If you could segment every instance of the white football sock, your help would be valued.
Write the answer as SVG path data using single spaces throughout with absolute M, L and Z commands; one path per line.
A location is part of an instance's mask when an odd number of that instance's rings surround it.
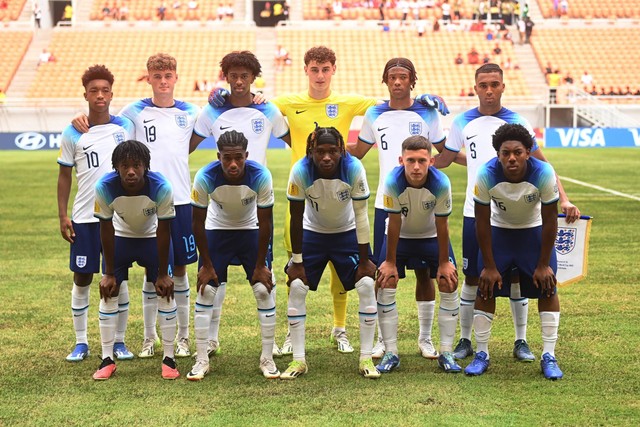
M 218 288 L 209 285 L 205 286 L 204 295 L 198 292 L 195 304 L 194 315 L 194 332 L 196 344 L 197 359 L 203 361 L 208 361 L 207 349 L 209 329 L 210 331 L 211 318 L 215 296 Z
M 209 340 L 219 341 L 219 331 L 221 315 L 223 304 L 226 294 L 226 282 L 223 282 L 218 285 L 212 309 L 212 316 L 210 324 L 209 335 Z
M 355 288 L 358 293 L 359 299 L 359 316 L 360 338 L 360 360 L 371 358 L 372 350 L 377 318 L 377 305 L 375 297 L 374 282 L 372 278 L 365 276 L 355 284 Z M 385 338 L 384 333 L 382 338 Z
M 177 314 L 177 307 L 174 299 L 167 301 L 166 297 L 158 297 L 158 317 L 161 333 L 164 352 L 164 357 L 174 358 L 174 344 L 176 336 Z
M 102 298 L 100 299 L 99 308 L 99 326 L 101 335 L 102 353 L 102 358 L 104 359 L 108 357 L 114 360 L 113 351 L 113 347 L 114 343 L 116 326 L 118 317 L 118 297 L 109 297 L 106 301 Z
M 397 343 L 398 317 L 398 312 L 396 304 L 396 288 L 382 288 L 378 290 L 377 306 L 378 318 L 378 326 L 381 331 L 380 335 L 383 339 L 386 351 L 390 352 L 396 355 L 398 354 Z
M 469 285 L 464 281 L 461 289 L 460 300 L 460 309 L 459 313 L 460 321 L 460 337 L 470 341 L 471 339 L 472 328 L 474 320 L 474 306 L 478 287 Z
M 433 301 L 416 301 L 417 307 L 418 316 L 419 324 L 419 334 L 418 341 L 427 340 L 431 340 L 433 321 L 434 321 L 435 307 L 435 300 Z
M 491 332 L 492 323 L 494 316 L 493 314 L 480 310 L 474 310 L 473 328 L 475 329 L 475 334 L 477 346 L 477 352 L 484 351 L 487 355 L 487 361 L 489 358 L 488 344 Z
M 459 313 L 459 304 L 457 291 L 449 293 L 440 292 L 440 303 L 438 315 L 438 322 L 440 334 L 440 352 L 451 352 L 453 348 L 453 343 L 455 336 L 457 321 L 457 317 Z
M 158 307 L 158 297 L 153 282 L 146 282 L 146 275 L 145 277 L 142 289 L 142 307 L 144 326 L 144 339 L 154 339 L 157 337 L 156 326 Z
M 177 322 L 178 326 L 177 339 L 185 338 L 189 338 L 189 327 L 190 305 L 190 295 L 188 273 L 183 276 L 173 276 L 174 284 L 174 296 L 177 308 Z
M 268 292 L 266 287 L 261 283 L 259 282 L 252 285 L 253 292 L 256 299 L 258 312 L 258 319 L 260 323 L 261 329 L 262 351 L 261 358 L 272 359 L 272 354 L 275 336 L 276 318 L 276 308 L 273 300 L 272 293 Z
M 515 340 L 519 340 L 521 339 L 526 341 L 527 333 L 527 326 L 529 302 L 527 298 L 521 298 L 520 283 L 512 283 L 510 291 L 510 305 L 515 331 Z
M 125 280 L 120 283 L 118 298 L 118 318 L 115 336 L 115 342 L 120 343 L 124 343 L 129 314 L 129 302 L 128 281 Z
M 293 352 L 293 360 L 301 361 L 305 361 L 305 333 L 306 311 L 306 298 L 309 288 L 300 279 L 296 279 L 291 282 L 288 305 L 288 318 L 289 328 Z
M 74 283 L 71 292 L 71 306 L 73 318 L 73 322 L 76 338 L 76 343 L 81 343 L 88 344 L 87 337 L 88 312 L 89 306 L 90 286 L 80 287 Z
M 550 355 L 555 357 L 555 347 L 557 342 L 560 316 L 560 312 L 540 312 L 539 314 L 541 322 L 542 337 L 543 345 L 543 353 L 549 353 Z

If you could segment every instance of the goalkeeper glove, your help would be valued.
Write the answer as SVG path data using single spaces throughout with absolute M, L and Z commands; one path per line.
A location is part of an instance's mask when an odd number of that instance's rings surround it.
M 417 95 L 416 100 L 425 106 L 437 109 L 439 113 L 445 116 L 450 113 L 450 112 L 443 98 L 437 95 L 427 94 Z
M 208 98 L 208 101 L 211 106 L 215 108 L 221 107 L 224 105 L 226 98 L 230 95 L 229 91 L 223 88 L 216 88 L 211 91 Z

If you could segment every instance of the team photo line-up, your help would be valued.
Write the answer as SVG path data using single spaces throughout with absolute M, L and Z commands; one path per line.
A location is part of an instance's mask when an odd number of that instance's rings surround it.
M 70 245 L 70 268 L 73 273 L 71 306 L 77 343 L 66 359 L 78 363 L 89 356 L 87 333 L 90 283 L 99 272 L 99 326 L 102 350 L 101 363 L 92 378 L 107 381 L 116 371 L 115 361 L 135 358 L 124 342 L 129 310 L 128 271 L 134 262 L 145 268 L 142 290 L 144 337 L 138 358 L 151 358 L 162 345 L 162 378 L 178 379 L 176 357 L 196 357 L 186 379 L 200 381 L 210 372 L 210 358 L 220 350 L 218 333 L 229 265 L 242 265 L 255 296 L 262 344 L 258 368 L 265 378 L 293 380 L 309 371 L 305 348 L 306 299 L 309 290 L 315 291 L 328 264 L 334 313 L 331 341 L 339 353 L 354 353 L 346 329 L 348 291 L 357 292 L 360 347 L 358 372 L 367 378 L 377 378 L 400 367 L 396 289 L 407 268 L 415 271 L 419 327 L 418 350 L 423 357 L 436 360 L 443 372 L 482 375 L 491 364 L 488 346 L 497 295 L 509 298 L 515 331 L 513 356 L 527 363 L 536 359 L 526 340 L 529 297 L 538 300 L 543 347 L 539 365 L 545 378 L 556 380 L 564 376 L 555 357 L 559 319 L 554 242 L 559 208 L 572 223 L 581 213 L 569 200 L 552 166 L 547 162 L 525 117 L 502 106 L 503 72 L 497 64 L 484 64 L 474 72 L 478 106 L 456 116 L 447 137 L 442 130 L 441 116 L 450 113 L 443 99 L 433 94 L 412 95 L 418 77 L 411 59 L 391 58 L 382 71 L 382 81 L 389 89 L 389 101 L 331 91 L 331 80 L 336 70 L 335 52 L 320 45 L 305 52 L 304 67 L 309 89 L 300 93 L 282 95 L 268 101 L 251 91 L 251 85 L 261 72 L 261 65 L 250 51 L 234 51 L 224 56 L 219 64 L 230 89 L 215 89 L 202 109 L 172 97 L 178 76 L 176 59 L 162 52 L 148 57 L 147 68 L 152 97 L 133 102 L 115 116 L 110 114 L 114 76 L 104 65 L 91 65 L 82 76 L 89 115 L 77 114 L 62 134 L 57 191 L 61 235 Z M 291 149 L 284 242 L 287 252 L 288 330 L 282 346 L 275 344 L 276 296 L 272 260 L 274 191 L 272 177 L 265 160 L 270 136 L 282 139 Z M 462 244 L 464 280 L 458 293 L 458 268 L 449 239 L 448 217 L 452 211 L 451 184 L 443 169 L 454 162 L 467 167 Z M 379 151 L 379 180 L 375 199 L 374 242 L 370 245 L 369 186 L 361 160 L 375 144 Z M 189 155 L 210 135 L 217 141 L 217 159 L 190 176 Z M 193 323 L 195 355 L 188 336 L 191 310 L 187 265 L 198 263 Z M 356 143 L 345 143 L 353 117 L 365 117 Z M 436 286 L 439 293 L 438 324 L 440 340 L 438 348 L 430 338 L 435 315 Z M 281 373 L 273 358 L 291 354 L 292 360 Z M 78 188 L 68 216 L 74 170 Z M 464 370 L 457 362 L 474 356 Z M 473 328 L 477 346 L 474 352 L 470 339 Z M 459 318 L 460 339 L 454 342 Z

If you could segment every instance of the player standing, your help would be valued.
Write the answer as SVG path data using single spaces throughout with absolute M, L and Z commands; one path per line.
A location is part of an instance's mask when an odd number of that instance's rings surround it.
M 377 283 L 380 287 L 378 294 L 378 317 L 386 352 L 377 369 L 381 372 L 388 372 L 400 366 L 397 345 L 398 312 L 396 306 L 396 290 L 399 278 L 405 278 L 405 268 L 414 269 L 417 281 L 416 286 L 435 303 L 435 289 L 432 279 L 437 277 L 440 294 L 440 305 L 438 317 L 441 345 L 438 363 L 447 372 L 458 372 L 462 369 L 453 360 L 452 351 L 459 307 L 457 289 L 457 273 L 453 253 L 449 239 L 448 220 L 452 208 L 451 187 L 448 177 L 442 172 L 433 167 L 434 159 L 431 155 L 432 144 L 422 134 L 406 138 L 401 147 L 400 165 L 387 174 L 382 191 L 385 209 L 388 213 L 388 225 L 380 253 Z
M 195 306 L 194 323 L 197 350 L 196 363 L 187 375 L 189 380 L 200 380 L 210 371 L 207 347 L 215 296 L 221 285 L 227 282 L 227 269 L 234 259 L 238 259 L 243 267 L 256 299 L 262 339 L 262 350 L 259 367 L 265 377 L 270 379 L 279 378 L 280 374 L 272 358 L 276 321 L 276 310 L 271 268 L 272 257 L 269 250 L 272 233 L 274 195 L 271 175 L 267 168 L 258 163 L 247 159 L 248 140 L 239 132 L 232 130 L 224 133 L 217 139 L 218 159 L 199 170 L 194 179 L 192 197 L 194 209 L 193 227 L 200 256 L 201 266 L 198 273 L 198 293 Z
M 85 89 L 84 97 L 87 102 L 89 111 L 88 122 L 90 126 L 88 133 L 80 133 L 71 126 L 67 126 L 62 134 L 61 145 L 58 158 L 59 172 L 57 187 L 58 209 L 61 235 L 70 245 L 70 268 L 73 273 L 73 285 L 71 295 L 71 306 L 76 337 L 76 345 L 66 359 L 73 362 L 84 360 L 89 354 L 87 331 L 90 286 L 94 273 L 99 273 L 101 247 L 99 221 L 93 215 L 95 183 L 110 170 L 109 160 L 116 145 L 128 139 L 133 132 L 133 125 L 128 119 L 109 115 L 109 108 L 113 95 L 114 75 L 103 65 L 94 65 L 86 70 L 82 77 L 82 84 Z M 114 347 L 114 352 L 119 359 L 126 359 L 134 357 L 124 344 L 124 329 L 128 312 L 128 290 L 126 281 L 121 284 L 121 292 L 119 296 L 119 325 L 123 325 Z M 71 219 L 67 213 L 72 181 L 72 169 L 76 167 L 77 191 L 73 205 Z
M 293 360 L 281 375 L 281 379 L 294 379 L 307 372 L 305 347 L 306 297 L 309 290 L 316 290 L 327 263 L 332 262 L 341 282 L 347 291 L 357 289 L 359 298 L 360 341 L 361 345 L 359 371 L 367 378 L 378 378 L 380 374 L 372 362 L 371 355 L 377 312 L 375 303 L 374 284 L 375 265 L 369 260 L 369 222 L 367 212 L 367 201 L 369 194 L 365 171 L 360 161 L 346 153 L 344 139 L 334 127 L 319 127 L 308 136 L 307 156 L 297 162 L 291 170 L 287 193 L 290 203 L 292 256 L 286 270 L 289 280 L 288 320 L 293 348 Z
M 248 141 L 248 159 L 266 166 L 266 152 L 271 135 L 284 140 L 290 146 L 289 129 L 284 117 L 273 103 L 254 104 L 254 96 L 251 92 L 251 85 L 261 73 L 261 66 L 254 54 L 248 51 L 235 51 L 223 56 L 220 65 L 224 78 L 230 84 L 230 95 L 221 99 L 223 103 L 220 107 L 208 104 L 204 107 L 195 124 L 191 142 L 190 151 L 196 150 L 197 145 L 205 138 L 212 135 L 217 141 L 223 133 L 233 130 L 242 133 Z M 219 342 L 218 333 L 223 302 L 226 294 L 226 282 L 220 282 L 214 299 L 211 326 L 209 333 L 207 350 L 208 354 L 215 353 L 219 348 Z M 281 354 L 279 348 L 275 345 L 274 350 L 275 356 Z M 272 252 L 272 239 L 269 245 L 269 251 Z M 275 279 L 273 293 L 275 298 Z
M 478 94 L 479 106 L 463 113 L 455 117 L 443 151 L 436 159 L 436 168 L 448 167 L 463 147 L 466 153 L 467 175 L 467 187 L 463 215 L 463 271 L 465 275 L 460 297 L 460 319 L 461 337 L 454 351 L 455 359 L 463 359 L 473 354 L 473 350 L 470 339 L 473 321 L 474 302 L 476 298 L 478 282 L 477 259 L 479 247 L 476 235 L 473 193 L 478 168 L 497 155 L 492 146 L 491 138 L 497 128 L 506 123 L 523 125 L 534 139 L 531 155 L 543 161 L 547 161 L 535 142 L 535 135 L 533 129 L 524 117 L 502 106 L 501 98 L 505 88 L 502 69 L 498 65 L 490 63 L 483 65 L 476 70 L 474 91 Z M 521 294 L 515 282 L 511 287 L 510 305 L 514 323 L 515 339 L 513 354 L 518 360 L 529 362 L 536 360 L 526 341 L 528 309 L 528 299 Z M 579 218 L 580 212 L 569 200 L 558 179 L 561 209 L 567 216 L 567 221 L 572 222 Z
M 154 286 L 159 297 L 158 306 L 164 351 L 162 366 L 162 378 L 175 379 L 179 376 L 174 357 L 174 344 L 176 333 L 176 304 L 173 296 L 174 282 L 168 273 L 171 232 L 171 221 L 175 216 L 172 187 L 168 180 L 159 173 L 150 171 L 150 150 L 142 143 L 132 139 L 118 145 L 113 152 L 112 161 L 114 171 L 104 175 L 95 186 L 95 216 L 100 219 L 100 233 L 105 262 L 105 273 L 100 282 L 100 296 L 99 318 L 102 346 L 102 363 L 92 377 L 96 380 L 108 380 L 116 370 L 113 355 L 119 288 L 122 282 L 128 278 L 128 269 L 135 262 L 146 268 L 147 278 Z
M 520 278 L 520 292 L 526 298 L 537 298 L 542 332 L 543 349 L 541 368 L 545 378 L 554 380 L 562 378 L 563 374 L 558 365 L 554 354 L 559 325 L 560 307 L 557 293 L 555 241 L 557 232 L 557 203 L 559 195 L 555 172 L 550 164 L 530 157 L 533 141 L 528 130 L 519 124 L 505 124 L 497 129 L 493 138 L 493 146 L 499 156 L 479 168 L 474 192 L 476 227 L 481 256 L 478 261 L 478 268 L 480 272 L 478 293 L 476 297 L 473 323 L 477 345 L 477 353 L 473 361 L 464 369 L 467 375 L 482 375 L 487 369 L 490 361 L 488 346 L 495 306 L 495 296 L 510 296 L 511 276 L 512 268 L 517 267 Z

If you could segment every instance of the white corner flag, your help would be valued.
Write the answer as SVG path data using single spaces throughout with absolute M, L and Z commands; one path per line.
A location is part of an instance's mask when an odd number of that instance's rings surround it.
M 559 286 L 569 285 L 583 279 L 587 274 L 589 241 L 592 217 L 586 216 L 581 216 L 576 222 L 569 224 L 566 222 L 564 214 L 560 214 L 558 220 L 558 227 L 555 245 L 557 257 L 557 273 L 556 275 Z

